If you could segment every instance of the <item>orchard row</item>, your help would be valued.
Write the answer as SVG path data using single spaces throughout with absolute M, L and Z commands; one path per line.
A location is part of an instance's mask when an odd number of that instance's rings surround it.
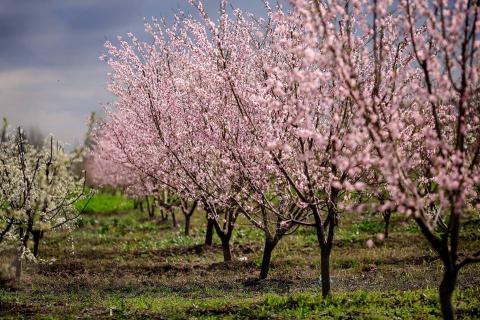
M 479 4 L 471 1 L 352 1 L 334 0 L 325 2 L 296 0 L 289 12 L 266 5 L 267 17 L 258 17 L 230 7 L 224 0 L 221 4 L 219 20 L 211 20 L 201 2 L 191 1 L 199 15 L 178 14 L 171 25 L 154 19 L 144 25 L 151 41 L 144 42 L 130 34 L 117 45 L 107 42 L 105 59 L 111 67 L 109 89 L 118 99 L 108 107 L 108 116 L 97 134 L 97 145 L 91 156 L 91 170 L 98 184 L 126 187 L 132 195 L 143 196 L 166 191 L 193 205 L 201 203 L 207 214 L 208 226 L 213 226 L 222 241 L 225 260 L 230 260 L 229 242 L 237 215 L 243 215 L 256 227 L 264 232 L 265 242 L 261 279 L 267 276 L 271 252 L 282 237 L 304 224 L 316 229 L 321 259 L 322 292 L 325 297 L 330 291 L 329 263 L 338 222 L 342 215 L 373 207 L 382 212 L 393 210 L 413 218 L 443 265 L 444 275 L 439 290 L 443 316 L 448 319 L 454 316 L 451 300 L 460 268 L 480 260 L 480 252 L 459 252 L 459 234 L 465 212 L 476 209 L 480 154 L 479 51 Z M 368 194 L 369 201 L 358 202 L 361 194 Z

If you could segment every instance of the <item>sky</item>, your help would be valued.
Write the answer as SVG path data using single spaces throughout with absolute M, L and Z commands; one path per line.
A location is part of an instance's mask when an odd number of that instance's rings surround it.
M 143 18 L 158 17 L 170 19 L 176 11 L 194 12 L 186 0 L 0 0 L 0 117 L 6 117 L 12 127 L 38 128 L 44 135 L 51 134 L 68 146 L 72 147 L 83 141 L 87 121 L 92 111 L 101 112 L 103 104 L 114 99 L 106 90 L 108 66 L 98 58 L 105 52 L 103 45 L 107 40 L 115 41 L 116 37 L 131 32 L 140 38 L 144 31 Z M 230 4 L 257 14 L 264 15 L 263 0 L 231 0 Z M 203 0 L 204 4 L 210 15 L 215 16 L 218 8 L 218 0 Z

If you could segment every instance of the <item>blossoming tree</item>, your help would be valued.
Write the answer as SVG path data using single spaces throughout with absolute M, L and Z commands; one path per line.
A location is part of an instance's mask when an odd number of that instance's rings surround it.
M 461 248 L 459 236 L 464 219 L 472 205 L 480 179 L 479 164 L 480 138 L 479 134 L 478 83 L 479 61 L 478 16 L 479 6 L 477 2 L 465 0 L 452 2 L 403 0 L 399 2 L 385 1 L 333 1 L 327 6 L 318 2 L 312 5 L 298 2 L 319 36 L 326 40 L 325 45 L 335 65 L 340 85 L 339 91 L 359 106 L 358 121 L 369 136 L 374 147 L 371 161 L 383 174 L 389 196 L 382 209 L 393 208 L 413 218 L 430 245 L 442 261 L 443 275 L 439 290 L 443 316 L 447 319 L 455 318 L 451 300 L 459 271 L 467 265 L 480 261 L 480 251 L 464 252 Z M 350 32 L 339 32 L 338 24 L 348 25 Z
M 21 263 L 24 256 L 30 256 L 37 257 L 39 250 L 39 244 L 45 232 L 73 227 L 81 212 L 75 208 L 74 203 L 85 195 L 85 188 L 84 179 L 77 179 L 71 172 L 74 160 L 59 147 L 54 145 L 52 137 L 39 151 L 27 142 L 23 131 L 19 128 L 17 134 L 6 134 L 0 145 L 0 246 L 5 247 L 11 245 L 19 249 L 16 268 L 17 278 L 21 276 Z M 33 240 L 33 249 L 29 247 L 29 240 Z

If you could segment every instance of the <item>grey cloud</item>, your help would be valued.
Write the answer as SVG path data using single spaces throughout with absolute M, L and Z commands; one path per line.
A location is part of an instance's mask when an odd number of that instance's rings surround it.
M 107 66 L 97 58 L 104 52 L 103 43 L 129 31 L 142 38 L 144 28 L 142 18 L 158 17 L 171 18 L 176 11 L 195 12 L 185 0 L 0 0 L 0 117 L 7 116 L 13 125 L 38 126 L 46 134 L 51 132 L 64 141 L 69 142 L 81 141 L 85 130 L 85 123 L 91 111 L 101 109 L 100 102 L 105 102 L 113 99 L 105 89 Z M 263 0 L 231 0 L 232 6 L 237 5 L 248 11 L 263 14 Z M 204 1 L 206 9 L 213 18 L 217 17 L 218 0 L 208 0 Z

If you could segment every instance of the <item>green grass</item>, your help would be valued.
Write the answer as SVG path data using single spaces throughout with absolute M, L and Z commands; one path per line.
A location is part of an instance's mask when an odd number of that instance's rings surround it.
M 331 319 L 349 318 L 362 319 L 436 319 L 440 316 L 436 293 L 432 290 L 405 292 L 394 291 L 386 292 L 374 292 L 360 291 L 352 293 L 342 293 L 325 299 L 318 295 L 307 293 L 298 293 L 291 295 L 266 294 L 250 299 L 228 301 L 224 299 L 214 298 L 197 301 L 187 300 L 180 297 L 172 298 L 154 298 L 150 296 L 140 296 L 124 298 L 114 297 L 109 300 L 109 308 L 118 318 L 152 314 L 168 316 L 174 314 L 176 318 L 183 319 L 194 317 L 205 319 L 219 317 L 237 319 L 273 319 L 277 318 L 292 319 L 310 319 L 314 318 Z M 464 319 L 474 319 L 479 316 L 480 290 L 467 290 L 458 298 L 459 312 Z
M 125 211 L 133 209 L 133 201 L 127 198 L 120 193 L 117 192 L 112 194 L 108 193 L 103 193 L 99 192 L 94 194 L 91 198 L 82 199 L 75 204 L 76 210 L 82 210 L 87 213 L 105 213 L 118 212 Z
M 99 193 L 92 198 L 87 211 L 78 222 L 78 228 L 72 232 L 47 233 L 40 246 L 40 262 L 27 263 L 22 281 L 15 290 L 0 289 L 0 317 L 55 319 L 74 318 L 159 319 L 206 319 L 221 318 L 244 319 L 434 319 L 440 316 L 436 289 L 441 278 L 441 265 L 413 223 L 404 220 L 399 216 L 393 216 L 390 238 L 371 249 L 365 248 L 365 241 L 383 230 L 382 218 L 378 215 L 346 215 L 342 217 L 336 235 L 331 264 L 332 286 L 333 296 L 326 299 L 320 297 L 319 272 L 320 256 L 314 229 L 301 227 L 295 234 L 283 238 L 273 252 L 271 269 L 267 280 L 257 281 L 263 245 L 263 234 L 240 217 L 231 242 L 234 259 L 230 264 L 223 263 L 219 238 L 215 235 L 213 248 L 204 248 L 205 226 L 204 213 L 198 212 L 193 215 L 191 236 L 184 236 L 182 228 L 173 228 L 170 221 L 162 222 L 148 218 L 148 214 L 132 209 L 133 203 L 119 194 L 112 195 Z M 460 273 L 454 301 L 460 319 L 479 319 L 480 293 L 480 265 L 471 265 Z M 462 248 L 479 248 L 480 244 L 478 216 L 473 218 L 462 233 Z M 181 214 L 177 212 L 178 223 L 183 224 Z
M 364 319 L 435 319 L 441 317 L 436 291 L 431 289 L 403 291 L 392 290 L 381 292 L 370 291 L 342 292 L 323 299 L 319 294 L 305 293 L 296 293 L 289 295 L 269 294 L 262 293 L 241 299 L 224 298 L 218 297 L 193 300 L 175 294 L 161 295 L 153 293 L 131 293 L 122 295 L 111 293 L 105 296 L 59 295 L 44 295 L 36 298 L 35 302 L 56 311 L 56 314 L 36 314 L 37 318 L 62 319 L 75 318 L 79 315 L 102 318 L 111 316 L 116 319 L 151 318 L 186 319 L 214 319 L 220 317 L 226 319 Z M 480 288 L 474 288 L 455 293 L 455 302 L 459 319 L 478 319 L 480 315 Z M 6 305 L 12 306 L 21 301 L 29 300 L 29 297 L 19 296 L 15 298 L 0 291 L 0 299 Z M 34 312 L 33 305 L 22 310 L 27 314 Z M 68 303 L 69 299 L 76 299 L 76 303 Z M 58 300 L 65 302 L 59 306 Z M 85 310 L 91 314 L 84 314 Z

